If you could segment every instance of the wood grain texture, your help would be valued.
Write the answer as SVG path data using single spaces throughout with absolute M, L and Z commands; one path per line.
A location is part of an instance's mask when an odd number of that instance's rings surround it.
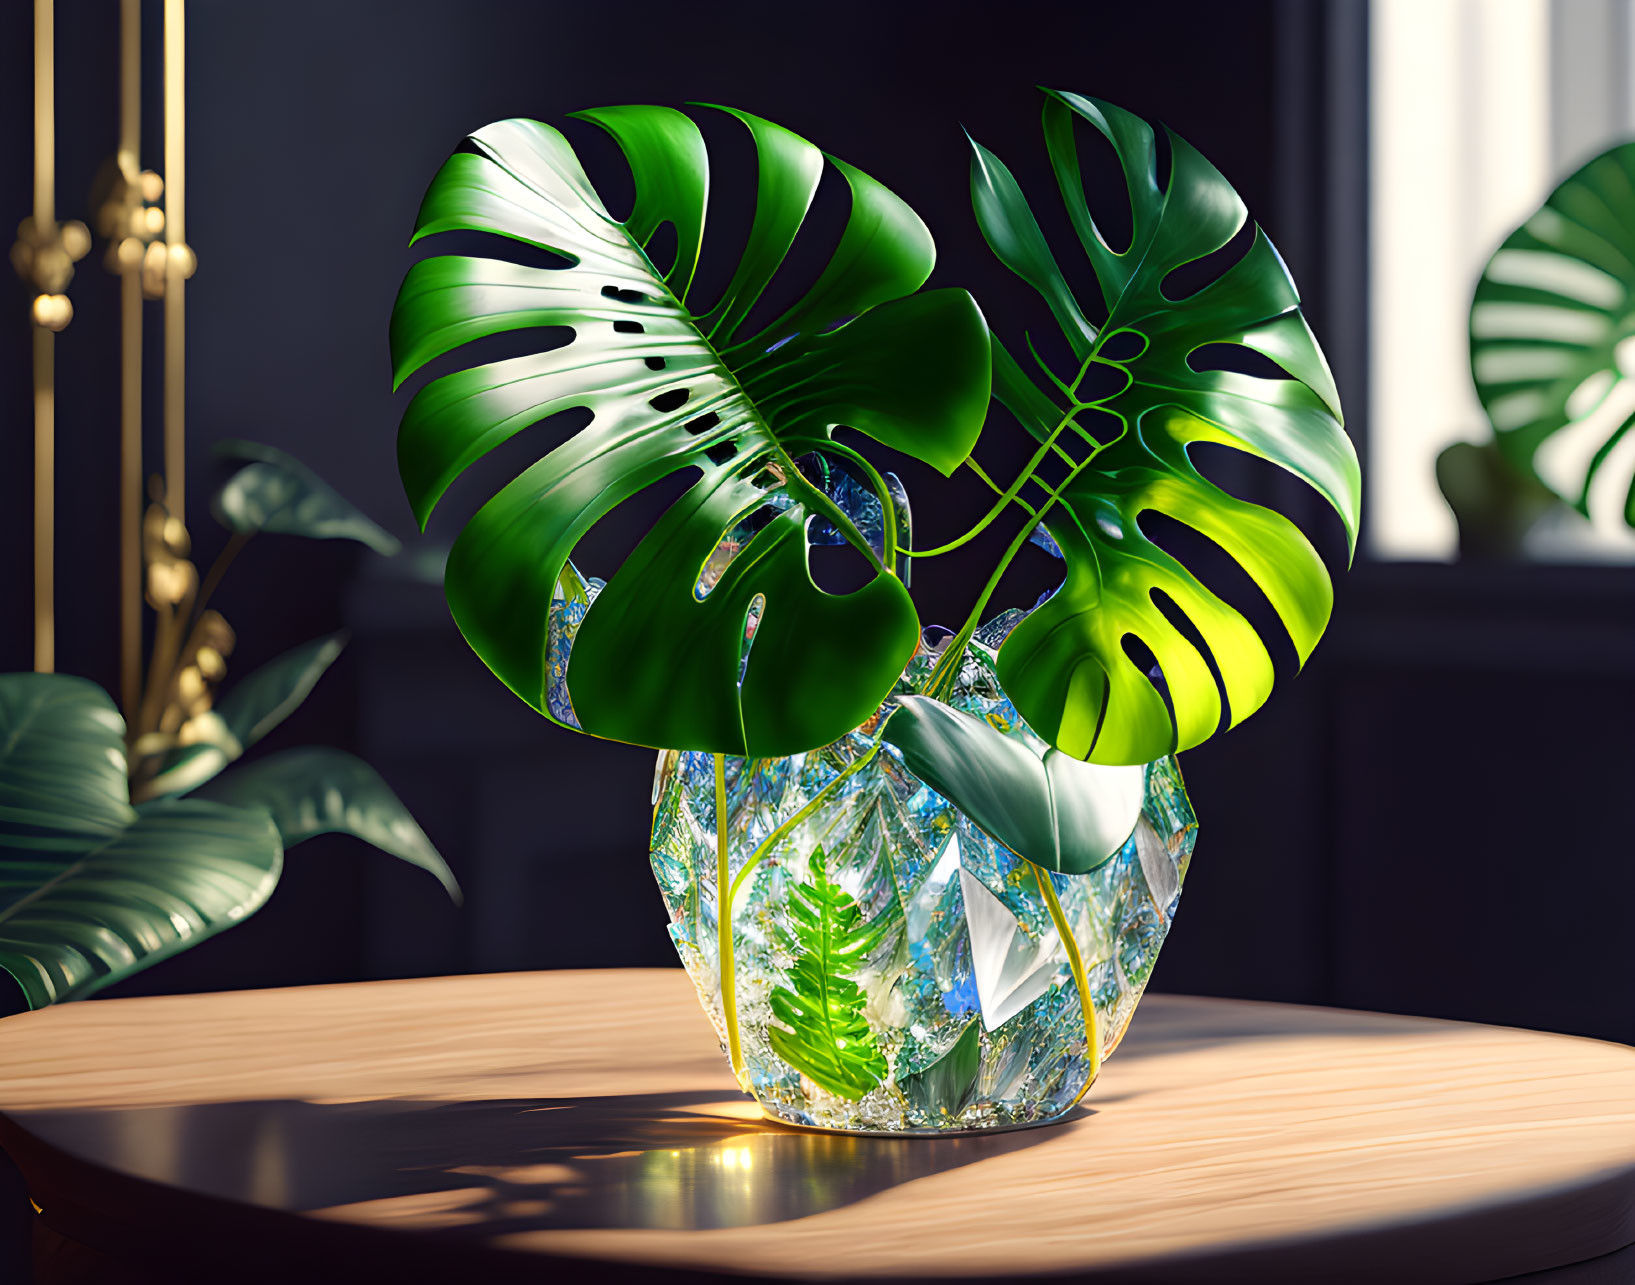
M 1151 996 L 1077 1116 L 1060 1126 L 1003 1135 L 930 1141 L 839 1138 L 765 1124 L 737 1092 L 684 975 L 666 969 L 471 977 L 97 1002 L 20 1015 L 0 1022 L 0 1139 L 83 1238 L 138 1238 L 169 1218 L 230 1229 L 229 1210 L 267 1219 L 252 1233 L 296 1258 L 304 1237 L 330 1255 L 349 1235 L 373 1247 L 410 1246 L 425 1263 L 482 1262 L 486 1280 L 550 1257 L 555 1280 L 594 1279 L 610 1268 L 811 1278 L 1015 1278 L 1059 1273 L 1086 1280 L 1486 1281 L 1591 1260 L 1635 1244 L 1635 1050 L 1586 1040 L 1462 1024 L 1242 1002 Z

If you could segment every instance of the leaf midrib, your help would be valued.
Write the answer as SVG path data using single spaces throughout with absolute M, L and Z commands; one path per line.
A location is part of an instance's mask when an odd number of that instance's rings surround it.
M 626 244 L 646 266 L 653 283 L 697 337 L 699 344 L 718 374 L 736 391 L 753 413 L 757 426 L 763 430 L 779 463 L 785 467 L 784 487 L 809 507 L 820 511 L 879 572 L 895 576 L 895 570 L 886 566 L 848 516 L 822 492 L 806 480 L 787 451 L 759 402 L 748 393 L 711 335 L 707 335 L 682 298 L 677 296 L 645 252 L 645 246 L 630 233 L 627 224 L 606 215 L 609 222 L 618 229 Z M 583 271 L 583 264 L 576 264 L 561 271 Z M 880 496 L 882 505 L 890 503 L 889 497 Z

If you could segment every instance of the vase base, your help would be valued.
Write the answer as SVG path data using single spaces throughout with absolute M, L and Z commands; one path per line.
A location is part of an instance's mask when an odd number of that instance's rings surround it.
M 910 1138 L 917 1139 L 964 1138 L 1014 1132 L 1062 1124 L 1090 1116 L 1092 1112 L 1078 1103 L 1062 1112 L 1046 1118 L 971 1128 L 931 1129 L 857 1129 L 811 1124 L 788 1119 L 762 1106 L 761 1115 L 767 1122 L 806 1132 L 885 1139 Z

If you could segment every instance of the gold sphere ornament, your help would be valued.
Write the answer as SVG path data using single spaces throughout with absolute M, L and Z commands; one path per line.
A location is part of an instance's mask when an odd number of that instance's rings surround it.
M 41 294 L 34 298 L 31 310 L 31 316 L 34 323 L 47 330 L 54 332 L 61 332 L 73 318 L 73 306 L 65 294 Z
M 91 245 L 90 233 L 85 224 L 77 220 L 38 229 L 30 216 L 18 225 L 18 239 L 11 249 L 10 258 L 14 269 L 36 292 L 31 304 L 31 318 L 36 325 L 54 332 L 63 330 L 73 318 L 73 307 L 64 293 L 74 274 L 73 263 L 87 253 Z
M 78 220 L 72 220 L 60 226 L 60 244 L 72 262 L 77 261 L 85 256 L 90 250 L 92 241 L 90 232 L 86 224 Z

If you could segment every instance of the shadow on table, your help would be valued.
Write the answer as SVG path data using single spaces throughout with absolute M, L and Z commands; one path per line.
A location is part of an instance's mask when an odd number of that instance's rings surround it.
M 889 1188 L 1043 1142 L 1055 1129 L 931 1139 L 883 1139 L 826 1134 L 778 1126 L 748 1115 L 745 1102 L 723 1102 L 719 1092 L 447 1103 L 389 1099 L 331 1105 L 284 1099 L 184 1106 L 16 1113 L 14 1119 L 38 1139 L 121 1172 L 238 1202 L 285 1210 L 336 1211 L 339 1218 L 482 1239 L 521 1231 L 574 1228 L 724 1229 L 796 1219 L 850 1204 Z M 1074 1128 L 1092 1113 L 1082 1110 L 1058 1128 Z

